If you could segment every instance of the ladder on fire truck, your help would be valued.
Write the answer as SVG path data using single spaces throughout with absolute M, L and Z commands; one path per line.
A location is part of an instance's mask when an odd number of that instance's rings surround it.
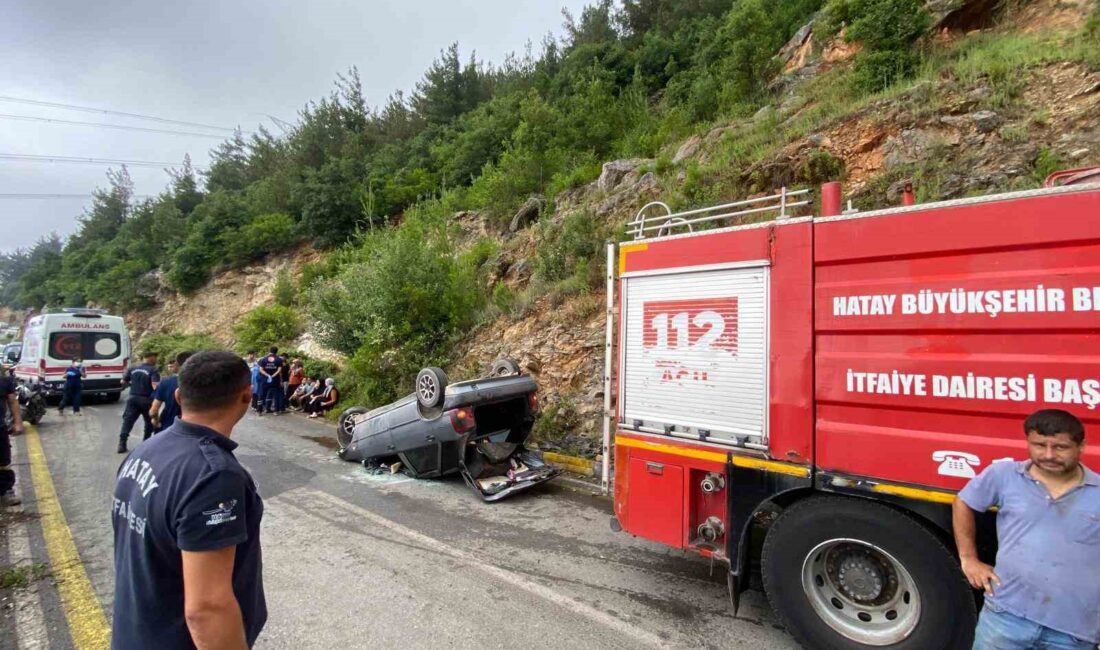
M 789 218 L 788 210 L 811 204 L 809 188 L 791 191 L 784 187 L 776 194 L 691 210 L 673 213 L 666 203 L 659 201 L 651 202 L 642 207 L 632 221 L 628 225 L 627 233 L 635 240 L 672 235 L 675 228 L 686 228 L 689 233 L 694 231 L 694 227 L 703 224 L 710 226 L 727 219 L 736 219 L 741 220 L 746 217 L 754 216 L 761 220 L 782 219 Z M 663 208 L 664 214 L 646 215 L 654 208 Z

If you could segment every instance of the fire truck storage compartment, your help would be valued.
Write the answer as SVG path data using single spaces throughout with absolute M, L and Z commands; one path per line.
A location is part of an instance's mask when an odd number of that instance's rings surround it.
M 841 472 L 957 491 L 995 461 L 1028 458 L 1020 423 L 1031 413 L 1042 408 L 1063 408 L 1076 414 L 1090 431 L 1100 427 L 1094 394 L 1100 378 L 1100 305 L 1091 296 L 1100 294 L 1100 228 L 1100 192 L 1065 189 L 998 199 L 992 197 L 821 220 L 815 224 L 817 465 Z M 1089 446 L 1083 461 L 1094 468 L 1100 461 L 1100 448 Z
M 630 463 L 630 487 L 627 506 L 629 510 L 632 526 L 645 531 L 648 539 L 679 548 L 683 547 L 683 470 L 680 466 L 643 458 L 631 458 Z
M 768 268 L 765 261 L 725 264 L 727 268 L 691 267 L 623 274 L 622 291 L 624 314 L 621 420 L 626 427 L 694 438 L 704 437 L 713 442 L 729 442 L 740 438 L 759 443 L 767 438 L 768 410 Z

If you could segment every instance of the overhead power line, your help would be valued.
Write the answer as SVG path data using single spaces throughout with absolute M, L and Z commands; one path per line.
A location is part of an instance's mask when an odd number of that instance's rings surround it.
M 206 133 L 182 131 L 100 123 L 65 120 L 32 116 L 5 114 L 0 114 L 0 119 L 6 119 L 70 125 L 133 131 L 164 134 L 190 136 L 219 139 L 225 139 L 224 135 Z
M 109 159 L 62 156 L 54 156 L 19 154 L 0 153 L 0 161 L 14 161 L 48 163 L 96 164 L 160 167 L 179 167 L 183 163 L 171 162 L 139 161 L 135 160 Z
M 86 199 L 90 198 L 94 195 L 89 193 L 79 194 L 51 193 L 0 193 L 0 199 Z M 139 199 L 144 198 L 151 198 L 156 195 L 132 195 L 131 198 Z
M 97 113 L 153 121 L 166 124 L 172 124 L 180 126 L 187 126 L 233 133 L 237 129 L 201 123 L 176 120 L 141 114 L 68 104 L 4 96 L 0 96 L 0 102 L 8 102 L 85 112 Z

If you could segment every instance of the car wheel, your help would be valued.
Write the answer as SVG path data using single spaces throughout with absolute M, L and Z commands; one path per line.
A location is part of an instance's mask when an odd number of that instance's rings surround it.
M 448 383 L 448 378 L 442 369 L 435 367 L 428 367 L 420 371 L 417 376 L 415 393 L 419 404 L 423 407 L 431 409 L 442 405 L 445 397 L 445 389 Z
M 120 392 L 114 392 L 106 394 L 106 403 L 116 403 L 120 400 L 121 394 Z
M 519 375 L 521 371 L 517 362 L 511 358 L 503 357 L 493 362 L 489 375 L 491 377 L 503 377 Z
M 367 413 L 368 409 L 364 407 L 358 406 L 356 407 L 351 407 L 343 411 L 339 417 L 337 428 L 337 437 L 341 450 L 349 446 L 353 438 L 354 427 L 362 420 L 359 416 Z
M 883 505 L 850 498 L 814 498 L 799 502 L 784 511 L 772 526 L 765 540 L 761 561 L 763 582 L 768 598 L 787 630 L 804 646 L 840 650 L 862 650 L 885 646 L 898 650 L 940 648 L 948 650 L 970 648 L 977 617 L 973 595 L 951 552 L 935 534 L 906 514 Z

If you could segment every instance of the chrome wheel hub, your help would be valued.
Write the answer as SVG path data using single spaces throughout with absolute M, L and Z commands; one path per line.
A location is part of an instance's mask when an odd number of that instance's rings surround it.
M 868 645 L 883 646 L 900 642 L 912 633 L 920 619 L 921 599 L 914 580 L 904 566 L 883 549 L 863 541 L 851 539 L 832 539 L 817 545 L 804 559 L 802 573 L 802 584 L 809 603 L 820 618 L 834 630 L 848 639 Z
M 428 402 L 432 401 L 435 397 L 437 390 L 433 377 L 425 376 L 420 378 L 417 389 L 421 397 Z

